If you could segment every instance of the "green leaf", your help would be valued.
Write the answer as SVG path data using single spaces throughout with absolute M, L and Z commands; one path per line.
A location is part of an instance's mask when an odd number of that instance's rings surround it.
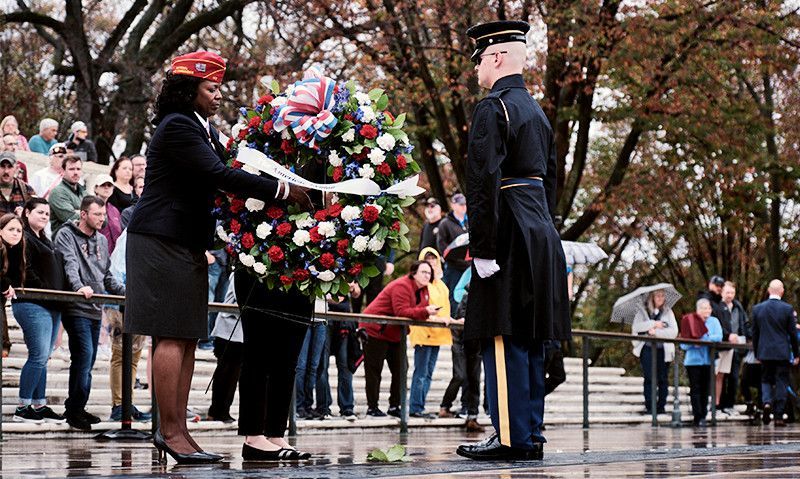
M 373 277 L 378 276 L 380 273 L 379 269 L 375 266 L 374 265 L 370 265 L 365 267 L 364 267 L 362 271 L 366 276 L 370 278 Z
M 270 90 L 271 88 L 272 93 L 276 95 L 280 93 L 280 86 L 279 82 L 275 79 L 273 79 L 270 85 Z
M 377 101 L 375 106 L 378 111 L 382 111 L 386 109 L 387 108 L 389 103 L 389 99 L 387 95 L 383 94 L 384 95 L 381 95 Z
M 401 114 L 397 116 L 391 126 L 395 129 L 399 129 L 403 127 L 406 119 L 406 113 L 401 113 Z
M 354 81 L 352 79 L 345 84 L 345 86 L 349 91 L 351 95 L 352 96 L 356 91 L 356 85 Z
M 340 283 L 339 288 L 339 294 L 344 295 L 350 294 L 349 293 L 349 283 L 346 281 L 342 280 Z
M 387 450 L 386 453 L 387 460 L 390 462 L 395 462 L 401 460 L 406 454 L 406 450 L 404 446 L 400 444 L 396 444 Z
M 380 227 L 375 235 L 378 240 L 385 240 L 389 233 L 389 229 L 385 227 Z
M 369 452 L 367 459 L 368 461 L 379 462 L 388 462 L 388 458 L 385 452 L 378 448 L 376 448 Z
M 249 255 L 253 256 L 257 259 L 260 254 L 260 252 L 258 246 L 254 246 L 250 249 L 249 254 Z
M 370 229 L 370 235 L 374 235 L 378 230 L 380 228 L 380 224 L 376 222 Z
M 384 89 L 372 89 L 368 94 L 369 98 L 374 102 L 378 101 L 384 93 Z
M 399 234 L 403 236 L 407 234 L 410 230 L 408 226 L 405 223 L 401 222 L 400 225 L 400 229 Z
M 412 205 L 416 202 L 416 198 L 414 197 L 408 196 L 410 197 L 402 198 L 400 201 L 400 206 L 404 208 Z M 406 234 L 402 232 L 401 230 L 401 234 Z
M 406 252 L 410 251 L 411 248 L 410 243 L 407 237 L 403 236 L 402 235 L 399 239 L 399 248 L 402 252 Z
M 358 283 L 359 285 L 362 289 L 368 286 L 370 279 L 368 275 L 366 274 L 361 274 L 358 279 Z
M 302 212 L 302 213 L 290 215 L 288 219 L 292 222 L 305 219 L 310 218 L 310 214 L 307 212 Z
M 330 282 L 322 282 L 321 285 L 321 290 L 323 294 L 323 295 L 329 293 L 331 289 L 332 283 Z

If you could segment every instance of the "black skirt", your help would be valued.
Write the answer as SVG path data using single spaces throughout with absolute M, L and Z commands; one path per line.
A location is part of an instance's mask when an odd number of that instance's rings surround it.
M 128 233 L 126 249 L 126 291 L 125 332 L 156 337 L 195 339 L 208 337 L 208 268 L 204 251 L 197 252 L 158 236 Z

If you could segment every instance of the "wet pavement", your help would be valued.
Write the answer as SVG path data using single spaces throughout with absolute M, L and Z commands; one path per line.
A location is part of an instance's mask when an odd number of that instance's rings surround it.
M 171 460 L 165 467 L 157 463 L 157 454 L 148 442 L 104 442 L 83 438 L 45 438 L 39 435 L 7 435 L 0 447 L 2 478 L 97 477 L 140 478 L 149 477 L 204 478 L 282 477 L 291 478 L 320 477 L 347 478 L 378 477 L 425 477 L 432 479 L 451 477 L 558 478 L 655 477 L 800 477 L 800 426 L 790 425 L 786 428 L 726 424 L 715 428 L 702 429 L 682 428 L 678 429 L 622 426 L 595 428 L 585 431 L 578 428 L 551 428 L 546 433 L 548 440 L 543 461 L 504 463 L 473 462 L 457 456 L 454 451 L 458 444 L 478 440 L 483 436 L 450 431 L 414 431 L 405 438 L 395 431 L 339 431 L 329 434 L 303 435 L 292 441 L 301 449 L 315 453 L 315 459 L 299 464 L 241 463 L 241 439 L 229 434 L 196 435 L 198 442 L 207 450 L 226 454 L 225 463 L 211 466 L 178 466 Z M 405 443 L 411 461 L 397 464 L 378 464 L 366 462 L 367 453 L 376 446 L 385 449 L 396 443 Z

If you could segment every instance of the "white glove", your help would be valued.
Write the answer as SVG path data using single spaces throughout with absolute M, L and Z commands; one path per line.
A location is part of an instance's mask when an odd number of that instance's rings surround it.
M 490 260 L 488 259 L 473 258 L 473 263 L 479 276 L 484 279 L 489 277 L 498 272 L 500 268 L 495 259 Z

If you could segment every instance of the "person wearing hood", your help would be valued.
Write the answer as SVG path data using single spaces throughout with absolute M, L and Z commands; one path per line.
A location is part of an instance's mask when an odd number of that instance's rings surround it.
M 96 149 L 94 143 L 88 139 L 88 127 L 83 121 L 76 121 L 71 126 L 71 133 L 67 140 L 67 147 L 77 153 L 81 153 L 85 154 L 85 160 L 88 161 L 98 163 Z
M 55 236 L 54 245 L 64 256 L 64 270 L 68 287 L 88 299 L 96 293 L 125 295 L 125 286 L 110 273 L 110 258 L 106 236 L 99 233 L 106 219 L 105 203 L 99 197 L 87 196 L 80 202 L 80 220 L 66 222 Z M 83 430 L 91 430 L 91 425 L 101 422 L 98 417 L 88 413 L 85 409 L 91 389 L 91 372 L 96 358 L 102 315 L 102 305 L 76 302 L 67 304 L 64 310 L 62 322 L 68 334 L 71 359 L 68 396 L 65 402 L 65 416 L 70 426 Z
M 409 412 L 411 417 L 430 418 L 434 416 L 425 413 L 425 402 L 438 356 L 440 345 L 452 345 L 452 337 L 448 328 L 411 326 L 409 338 L 414 350 L 414 369 L 410 391 L 410 407 Z M 427 262 L 433 270 L 433 277 L 428 285 L 429 304 L 440 308 L 435 314 L 435 318 L 447 322 L 451 322 L 450 297 L 449 289 L 442 280 L 443 273 L 441 257 L 434 247 L 426 247 L 420 251 L 418 260 Z

